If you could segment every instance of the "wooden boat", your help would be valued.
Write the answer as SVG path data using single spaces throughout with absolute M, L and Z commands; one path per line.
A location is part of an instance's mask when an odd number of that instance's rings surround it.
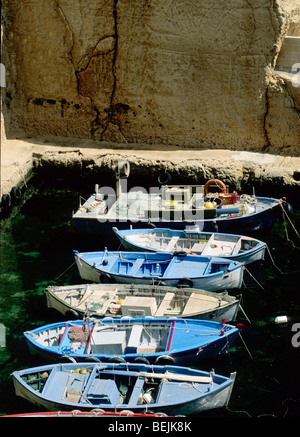
M 236 374 L 233 373 L 228 377 L 186 367 L 120 363 L 66 363 L 41 366 L 13 372 L 12 374 L 16 395 L 24 398 L 32 403 L 49 411 L 56 411 L 61 410 L 68 411 L 76 409 L 83 411 L 88 411 L 99 408 L 105 411 L 114 411 L 118 412 L 128 409 L 135 413 L 160 412 L 172 415 L 190 415 L 215 408 L 226 406 L 229 402 Z
M 72 215 L 72 221 L 75 232 L 108 235 L 113 235 L 112 228 L 126 229 L 130 223 L 136 228 L 144 228 L 154 226 L 181 229 L 185 229 L 187 225 L 197 224 L 200 231 L 215 232 L 217 227 L 218 232 L 250 235 L 254 232 L 270 230 L 281 213 L 283 208 L 288 210 L 290 206 L 284 198 L 280 199 L 244 194 L 239 195 L 234 191 L 230 193 L 224 183 L 217 179 L 210 180 L 204 185 L 163 185 L 159 187 L 153 187 L 148 191 L 141 188 L 127 192 L 127 179 L 130 173 L 129 161 L 119 162 L 116 171 L 116 188 L 95 186 L 95 192 L 81 204 L 81 197 L 78 210 Z
M 82 361 L 96 359 L 105 362 L 113 360 L 117 362 L 122 361 L 146 360 L 147 363 L 170 363 L 178 365 L 194 364 L 204 359 L 211 358 L 220 354 L 227 353 L 240 331 L 240 327 L 212 321 L 191 319 L 138 318 L 124 317 L 120 319 L 105 318 L 101 319 L 86 319 L 54 323 L 36 328 L 32 330 L 24 332 L 25 339 L 32 353 L 40 355 L 47 359 L 53 359 L 70 358 L 74 361 Z
M 266 247 L 266 243 L 250 237 L 238 235 L 203 232 L 192 230 L 178 230 L 165 228 L 143 229 L 136 229 L 118 230 L 118 228 L 113 228 L 114 232 L 120 241 L 125 250 L 149 252 L 165 251 L 169 252 L 182 251 L 198 255 L 223 257 L 232 260 L 247 264 L 263 259 Z
M 166 252 L 121 252 L 123 251 L 111 252 L 106 250 L 97 252 L 85 252 L 81 253 L 74 251 L 75 259 L 81 278 L 87 280 L 97 283 L 114 282 L 120 283 L 153 284 L 172 286 L 188 286 L 203 289 L 207 291 L 219 291 L 234 288 L 240 288 L 242 284 L 244 267 L 243 264 L 222 258 L 191 255 L 184 253 L 174 254 Z
M 47 304 L 49 308 L 54 308 L 67 317 L 76 318 L 82 318 L 87 312 L 94 317 L 120 317 L 124 316 L 141 317 L 147 316 L 158 317 L 179 317 L 212 320 L 221 322 L 223 318 L 228 322 L 235 320 L 239 307 L 241 296 L 231 296 L 226 292 L 214 293 L 198 289 L 169 287 L 154 285 L 112 284 L 87 284 L 82 284 L 66 286 L 50 286 L 46 287 Z

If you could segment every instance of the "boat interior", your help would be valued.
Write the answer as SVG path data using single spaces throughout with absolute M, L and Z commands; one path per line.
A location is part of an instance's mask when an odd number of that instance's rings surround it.
M 160 403 L 164 404 L 175 398 L 178 393 L 178 389 L 182 388 L 180 395 L 182 400 L 188 400 L 200 391 L 204 393 L 211 390 L 212 386 L 212 379 L 209 377 L 204 377 L 200 380 L 193 381 L 193 377 L 186 376 L 186 383 L 169 381 L 171 373 L 168 373 L 168 379 L 163 377 L 164 375 L 150 372 L 140 373 L 133 370 L 121 370 L 103 369 L 97 366 L 76 369 L 76 371 L 66 371 L 62 365 L 53 368 L 50 372 L 27 374 L 23 376 L 23 380 L 33 389 L 41 393 L 49 399 L 53 399 L 58 402 L 61 401 L 84 404 L 112 406 L 129 407 L 138 405 Z
M 165 292 L 148 286 L 141 286 L 133 289 L 118 287 L 108 289 L 95 285 L 89 284 L 84 287 L 67 289 L 56 293 L 57 297 L 63 300 L 69 305 L 82 312 L 88 311 L 96 315 L 103 316 L 107 314 L 136 317 L 153 316 L 157 317 L 187 315 L 195 313 L 199 313 L 221 307 L 234 300 L 228 296 L 227 292 L 214 294 L 202 291 L 201 293 L 188 289 L 171 289 L 165 286 Z
M 102 324 L 99 321 L 95 321 L 84 328 L 70 322 L 65 325 L 44 330 L 34 335 L 35 340 L 45 347 L 57 346 L 63 353 L 68 354 L 75 353 L 80 355 L 91 354 L 116 355 L 135 353 L 152 353 L 165 350 L 168 342 L 170 330 L 170 324 L 157 323 L 141 324 L 120 323 L 108 324 Z
M 255 247 L 258 243 L 258 241 L 247 237 L 239 236 L 229 236 L 225 238 L 221 235 L 215 234 L 210 235 L 202 233 L 197 234 L 185 232 L 185 236 L 181 237 L 177 235 L 170 236 L 169 232 L 152 232 L 154 233 L 142 234 L 138 234 L 126 235 L 126 240 L 145 248 L 152 248 L 169 252 L 178 251 L 184 251 L 204 255 L 217 255 L 228 256 L 238 254 Z

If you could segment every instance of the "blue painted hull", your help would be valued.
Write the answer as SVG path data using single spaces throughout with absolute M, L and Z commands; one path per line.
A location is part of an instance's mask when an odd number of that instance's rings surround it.
M 102 362 L 106 362 L 116 356 L 113 346 L 100 343 L 100 347 L 105 351 L 97 354 L 93 352 L 98 334 L 97 329 L 104 333 L 102 338 L 109 341 L 109 332 L 115 332 L 114 328 L 119 327 L 116 333 L 123 333 L 126 329 L 129 337 L 135 326 L 148 332 L 157 331 L 162 326 L 166 337 L 164 347 L 150 348 L 151 350 L 142 349 L 142 345 L 137 338 L 129 339 L 123 353 L 118 353 L 118 359 L 130 362 L 142 357 L 153 364 L 163 356 L 167 356 L 174 365 L 191 365 L 227 352 L 232 345 L 241 330 L 234 326 L 217 322 L 188 319 L 159 319 L 137 318 L 133 319 L 124 317 L 120 320 L 104 319 L 93 320 L 85 326 L 86 332 L 91 332 L 91 336 L 77 347 L 77 351 L 73 350 L 73 344 L 69 337 L 71 331 L 79 328 L 83 331 L 84 324 L 83 320 L 56 323 L 40 327 L 24 333 L 25 338 L 31 352 L 39 355 L 46 359 L 57 360 L 68 357 L 78 362 L 86 360 L 96 359 Z M 57 345 L 44 345 L 44 336 L 54 338 L 55 334 L 59 340 Z M 102 331 L 104 327 L 113 329 L 110 331 Z M 116 348 L 120 349 L 121 343 Z M 152 349 L 160 349 L 156 352 Z
M 170 366 L 162 366 L 138 364 L 81 363 L 71 364 L 65 363 L 61 364 L 47 365 L 16 371 L 12 374 L 16 395 L 24 398 L 35 405 L 49 411 L 71 411 L 77 409 L 81 411 L 89 411 L 99 408 L 105 411 L 120 412 L 124 410 L 130 410 L 135 413 L 144 413 L 148 411 L 155 413 L 159 412 L 171 415 L 182 415 L 187 416 L 215 408 L 220 408 L 228 405 L 236 375 L 234 372 L 228 377 L 186 367 Z M 145 392 L 151 393 L 151 399 L 139 401 Z
M 265 205 L 264 209 L 259 210 L 248 214 L 232 216 L 218 216 L 213 218 L 209 218 L 201 220 L 171 220 L 153 219 L 150 224 L 148 219 L 135 219 L 125 218 L 120 220 L 112 218 L 106 221 L 104 217 L 100 222 L 97 217 L 79 216 L 73 216 L 72 222 L 74 231 L 80 233 L 97 234 L 106 236 L 108 235 L 115 236 L 111 228 L 127 229 L 130 224 L 133 228 L 162 227 L 183 230 L 190 225 L 198 224 L 200 231 L 209 232 L 215 231 L 217 226 L 218 232 L 226 233 L 250 235 L 263 232 L 267 232 L 271 230 L 275 222 L 282 212 L 282 208 L 281 201 L 271 198 L 257 197 L 258 201 Z
M 146 252 L 154 252 L 169 251 L 173 253 L 182 249 L 192 254 L 199 255 L 204 255 L 205 251 L 203 253 L 204 245 L 212 236 L 214 240 L 212 242 L 217 246 L 219 243 L 220 249 L 216 248 L 216 253 L 209 253 L 210 256 L 215 256 L 242 263 L 247 264 L 264 259 L 264 255 L 266 247 L 265 243 L 259 240 L 234 234 L 228 234 L 201 232 L 186 230 L 182 231 L 168 228 L 140 229 L 132 229 L 120 230 L 113 228 L 114 232 L 126 250 Z M 152 238 L 148 244 L 142 244 L 142 239 L 138 242 L 133 240 L 131 237 L 149 234 Z M 171 250 L 167 249 L 168 245 L 162 241 L 168 241 L 173 237 L 177 238 L 177 245 L 179 241 L 179 247 L 176 247 Z M 245 247 L 241 243 L 240 250 L 236 254 L 233 246 L 238 244 L 241 239 L 244 239 Z M 203 244 L 199 252 L 193 248 L 193 242 L 201 242 L 202 240 Z M 224 245 L 226 254 L 222 255 L 222 245 Z M 232 247 L 232 253 L 228 250 L 226 251 L 226 247 Z M 209 246 L 207 250 L 214 251 Z M 185 249 L 190 246 L 190 249 Z
M 167 252 L 154 253 L 150 252 L 146 253 L 138 252 L 90 252 L 80 253 L 74 251 L 75 259 L 81 278 L 90 281 L 97 283 L 101 282 L 146 284 L 150 285 L 154 283 L 173 287 L 182 286 L 188 286 L 201 289 L 208 291 L 220 291 L 235 288 L 240 288 L 242 284 L 244 267 L 243 264 L 237 262 L 215 257 L 206 257 L 191 255 L 181 256 L 177 256 Z

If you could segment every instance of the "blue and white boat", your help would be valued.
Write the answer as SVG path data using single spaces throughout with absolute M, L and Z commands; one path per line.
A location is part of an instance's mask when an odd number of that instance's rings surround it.
M 167 228 L 153 228 L 135 229 L 119 230 L 115 226 L 113 230 L 115 234 L 119 239 L 125 250 L 148 252 L 156 252 L 165 251 L 169 252 L 184 251 L 191 254 L 206 256 L 217 256 L 247 264 L 264 259 L 266 243 L 254 238 L 240 235 L 202 232 L 195 230 L 178 230 Z
M 236 326 L 212 321 L 191 319 L 139 318 L 124 317 L 120 319 L 107 318 L 101 319 L 86 319 L 54 323 L 36 328 L 23 334 L 32 353 L 40 355 L 46 359 L 58 360 L 64 358 L 75 361 L 96 360 L 103 362 L 112 361 L 126 361 L 131 362 L 136 361 L 159 364 L 165 363 L 180 365 L 195 364 L 201 360 L 211 358 L 221 354 L 227 353 L 240 331 L 241 325 Z
M 96 283 L 115 283 L 157 284 L 176 287 L 181 286 L 185 287 L 188 286 L 201 289 L 208 291 L 221 291 L 234 288 L 241 288 L 243 277 L 244 265 L 238 262 L 216 257 L 210 257 L 191 255 L 184 253 L 179 254 L 167 252 L 137 252 L 109 251 L 108 250 L 97 252 L 82 252 L 74 251 L 75 259 L 81 278 Z
M 30 402 L 49 411 L 70 411 L 74 410 L 89 411 L 96 409 L 119 412 L 129 410 L 135 413 L 146 413 L 150 411 L 154 413 L 164 413 L 168 415 L 191 415 L 215 408 L 220 408 L 228 405 L 231 395 L 236 373 L 231 373 L 229 377 L 186 367 L 122 363 L 65 363 L 42 366 L 16 371 L 12 374 L 16 395 L 24 398 Z

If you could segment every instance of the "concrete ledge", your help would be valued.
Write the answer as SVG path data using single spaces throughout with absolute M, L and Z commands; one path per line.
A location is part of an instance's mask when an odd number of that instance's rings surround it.
M 288 157 L 263 153 L 233 151 L 218 149 L 205 150 L 183 149 L 179 147 L 165 148 L 159 145 L 155 147 L 151 145 L 151 151 L 146 145 L 130 144 L 119 145 L 88 140 L 66 139 L 55 139 L 55 143 L 45 139 L 42 143 L 31 140 L 6 140 L 1 147 L 1 195 L 9 193 L 14 186 L 23 188 L 35 171 L 45 179 L 55 178 L 56 170 L 63 176 L 73 172 L 74 176 L 81 176 L 85 175 L 95 183 L 99 183 L 99 169 L 111 175 L 119 159 L 129 159 L 131 166 L 131 182 L 136 177 L 142 179 L 145 183 L 149 181 L 154 186 L 157 181 L 157 174 L 166 169 L 173 175 L 172 183 L 204 183 L 209 179 L 217 177 L 238 191 L 252 185 L 258 187 L 256 195 L 262 195 L 261 191 L 269 191 L 263 195 L 271 195 L 277 192 L 284 194 L 286 191 L 299 192 L 300 186 L 300 157 Z

